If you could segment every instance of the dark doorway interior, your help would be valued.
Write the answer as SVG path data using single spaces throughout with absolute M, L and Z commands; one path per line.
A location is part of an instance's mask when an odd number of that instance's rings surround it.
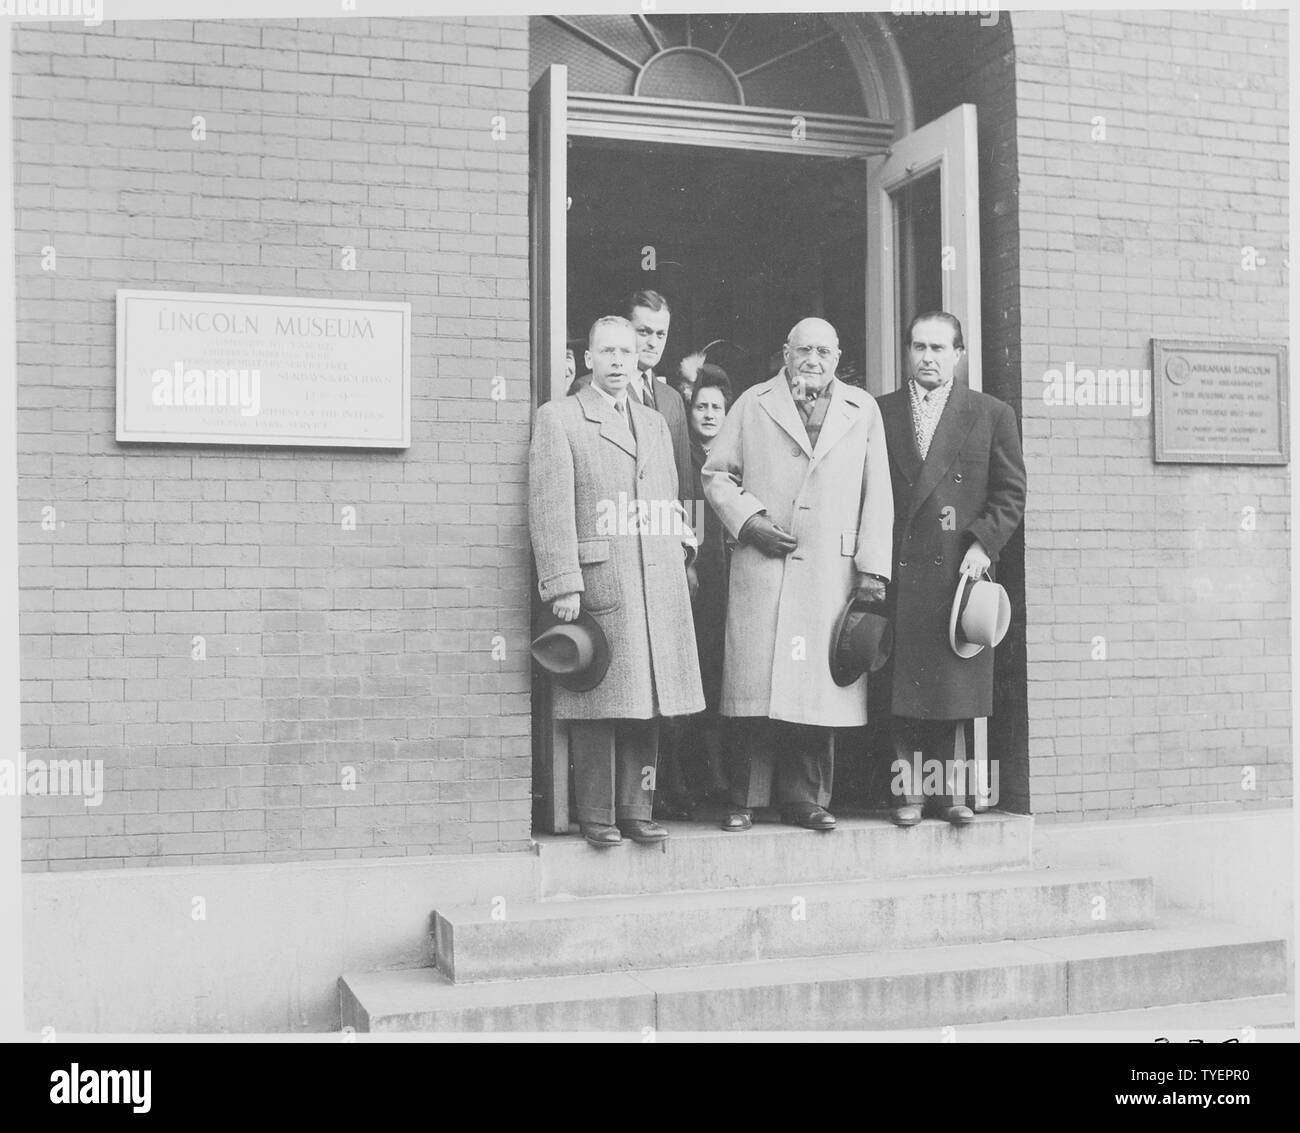
M 777 372 L 781 344 L 798 318 L 815 315 L 828 319 L 839 331 L 842 353 L 839 376 L 861 385 L 865 344 L 866 170 L 862 159 L 828 159 L 679 145 L 617 143 L 600 139 L 571 139 L 568 154 L 568 311 L 571 337 L 582 337 L 595 317 L 620 311 L 624 298 L 641 287 L 662 291 L 673 310 L 668 342 L 658 373 L 671 380 L 684 356 L 722 339 L 708 354 L 727 371 L 736 394 Z M 848 813 L 883 800 L 885 763 L 867 758 L 878 747 L 873 728 L 843 729 L 837 735 L 835 806 Z
M 722 339 L 708 356 L 727 370 L 737 393 L 776 372 L 772 362 L 794 321 L 811 314 L 826 318 L 838 329 L 842 347 L 841 376 L 851 380 L 862 371 L 865 324 L 865 167 L 861 159 L 831 159 L 668 144 L 615 143 L 597 139 L 573 139 L 569 146 L 568 307 L 571 337 L 582 337 L 595 317 L 619 311 L 623 298 L 640 287 L 662 291 L 672 310 L 670 333 L 659 373 L 671 380 L 684 356 Z

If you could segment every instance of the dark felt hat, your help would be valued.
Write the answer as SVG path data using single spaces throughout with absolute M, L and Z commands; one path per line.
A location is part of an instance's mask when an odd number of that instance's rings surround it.
M 537 631 L 530 648 L 533 657 L 542 668 L 553 676 L 556 682 L 571 691 L 581 692 L 591 690 L 604 679 L 610 663 L 610 651 L 606 635 L 590 613 L 582 610 L 575 622 L 563 622 L 554 615 L 548 606 L 537 621 Z
M 831 636 L 830 651 L 830 667 L 833 680 L 840 687 L 848 686 L 866 673 L 874 673 L 883 667 L 891 654 L 893 633 L 892 625 L 883 604 L 850 599 L 839 614 Z

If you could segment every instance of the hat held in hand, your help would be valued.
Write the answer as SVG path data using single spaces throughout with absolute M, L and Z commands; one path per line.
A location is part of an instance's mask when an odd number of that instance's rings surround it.
M 1009 598 L 1004 588 L 986 577 L 979 579 L 963 574 L 959 580 L 952 603 L 949 622 L 949 644 L 958 657 L 965 659 L 973 658 L 986 647 L 996 647 L 1005 636 L 1010 624 L 1011 610 Z
M 582 610 L 575 622 L 564 622 L 555 616 L 548 605 L 538 620 L 538 632 L 530 647 L 531 655 L 543 669 L 552 675 L 557 683 L 571 691 L 582 692 L 592 689 L 604 679 L 610 663 L 610 650 L 606 635 L 589 612 Z
M 832 632 L 830 644 L 830 667 L 832 678 L 837 686 L 845 687 L 855 682 L 865 673 L 875 673 L 887 662 L 892 648 L 893 628 L 882 603 L 874 603 L 850 598 L 838 617 Z

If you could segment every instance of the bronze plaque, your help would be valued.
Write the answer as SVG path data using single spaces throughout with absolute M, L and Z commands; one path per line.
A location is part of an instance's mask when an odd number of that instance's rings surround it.
M 1243 464 L 1285 464 L 1289 462 L 1288 381 L 1287 348 L 1284 344 L 1152 340 L 1153 370 L 1155 461 L 1160 462 Z

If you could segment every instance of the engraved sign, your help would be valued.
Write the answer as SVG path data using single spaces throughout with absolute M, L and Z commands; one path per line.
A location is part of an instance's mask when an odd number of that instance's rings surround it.
M 1288 381 L 1287 346 L 1280 344 L 1172 341 L 1152 339 L 1153 361 L 1155 461 L 1159 462 L 1281 464 L 1289 462 Z
M 142 442 L 400 448 L 410 446 L 410 307 L 409 303 L 125 290 L 117 291 L 117 440 Z

